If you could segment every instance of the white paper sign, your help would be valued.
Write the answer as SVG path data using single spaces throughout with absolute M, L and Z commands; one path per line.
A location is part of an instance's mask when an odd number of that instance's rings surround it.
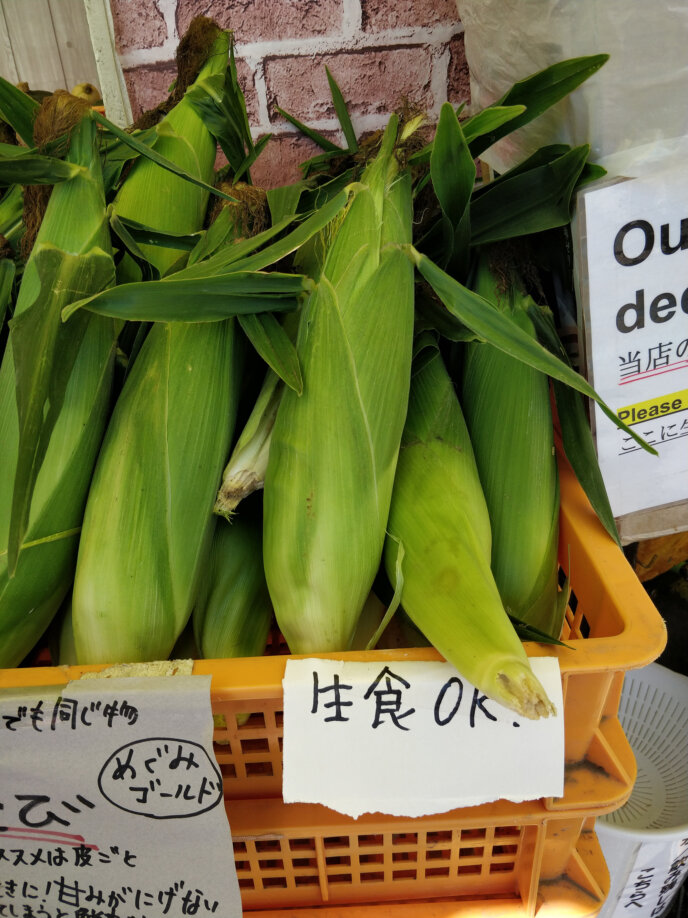
M 635 914 L 642 918 L 654 918 L 663 914 L 688 872 L 688 837 L 674 840 L 673 842 L 649 841 L 641 843 L 623 890 L 611 912 L 605 912 L 606 918 L 618 918 L 630 914 Z
M 657 450 L 659 458 L 647 453 L 595 407 L 596 440 L 600 465 L 614 515 L 618 517 L 641 510 L 659 507 L 688 499 L 688 176 L 684 170 L 592 189 L 582 194 L 586 237 L 584 264 L 577 269 L 588 275 L 588 376 L 595 389 L 620 418 Z
M 223 802 L 222 781 L 212 750 L 213 724 L 209 696 L 209 676 L 177 676 L 173 678 L 119 678 L 73 682 L 65 687 L 0 691 L 0 907 L 0 914 L 79 918 L 98 916 L 153 918 L 186 916 L 236 918 L 242 913 L 230 831 Z
M 564 769 L 564 733 L 560 669 L 557 658 L 533 658 L 532 667 L 559 714 L 533 722 L 486 698 L 446 662 L 357 663 L 317 659 L 287 660 L 284 682 L 284 762 L 283 795 L 285 802 L 320 803 L 355 818 L 368 811 L 415 818 L 503 798 L 518 801 L 563 795 Z

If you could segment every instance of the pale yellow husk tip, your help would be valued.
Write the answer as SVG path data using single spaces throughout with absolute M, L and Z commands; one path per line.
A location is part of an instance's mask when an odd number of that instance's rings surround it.
M 510 661 L 500 668 L 497 674 L 493 696 L 495 700 L 525 717 L 532 720 L 555 715 L 556 709 L 528 664 L 517 661 Z

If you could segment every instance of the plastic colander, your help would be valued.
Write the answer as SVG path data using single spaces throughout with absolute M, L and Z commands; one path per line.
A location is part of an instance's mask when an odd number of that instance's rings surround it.
M 623 807 L 597 819 L 596 830 L 611 876 L 610 894 L 600 913 L 600 918 L 634 915 L 638 918 L 659 918 L 668 908 L 688 869 L 688 678 L 655 663 L 626 674 L 619 709 L 619 718 L 636 757 L 638 774 L 631 796 Z

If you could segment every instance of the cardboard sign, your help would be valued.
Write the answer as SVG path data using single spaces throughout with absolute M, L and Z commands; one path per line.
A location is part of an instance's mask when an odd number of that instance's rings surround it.
M 593 422 L 600 465 L 615 518 L 645 513 L 658 508 L 685 507 L 688 500 L 688 176 L 682 173 L 668 173 L 593 187 L 580 193 L 574 230 L 577 246 L 576 268 L 585 344 L 586 374 L 596 391 L 620 417 L 658 451 L 658 458 L 646 452 L 595 407 Z M 638 537 L 664 534 L 682 526 L 658 524 L 655 533 L 644 531 Z
M 97 914 L 138 915 L 147 918 L 188 915 L 238 918 L 242 911 L 229 826 L 223 802 L 222 778 L 212 753 L 213 724 L 209 698 L 210 676 L 181 676 L 173 678 L 127 678 L 73 682 L 65 687 L 0 691 L 0 903 L 8 914 L 41 914 L 69 916 Z
M 557 658 L 534 658 L 530 663 L 559 714 L 535 721 L 520 717 L 475 689 L 447 662 L 359 663 L 317 659 L 288 660 L 284 680 L 284 762 L 283 795 L 285 802 L 319 803 L 355 818 L 368 811 L 413 818 L 500 799 L 520 801 L 564 794 L 564 733 L 560 669 Z

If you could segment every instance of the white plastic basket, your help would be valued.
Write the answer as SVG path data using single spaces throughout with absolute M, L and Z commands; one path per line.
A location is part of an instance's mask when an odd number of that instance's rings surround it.
M 641 918 L 657 918 L 665 913 L 688 870 L 688 679 L 655 663 L 626 674 L 619 709 L 619 718 L 637 760 L 638 774 L 631 796 L 623 807 L 597 819 L 596 830 L 610 873 L 610 894 L 600 913 L 600 918 L 614 918 L 631 915 Z

